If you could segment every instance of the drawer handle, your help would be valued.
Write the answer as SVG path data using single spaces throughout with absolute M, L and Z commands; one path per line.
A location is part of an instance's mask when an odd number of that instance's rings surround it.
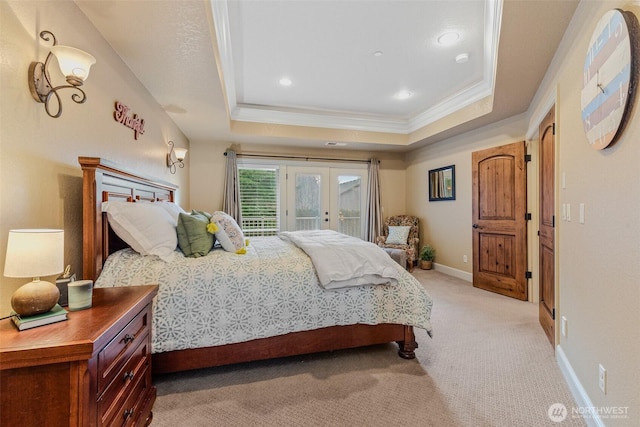
M 125 372 L 123 376 L 123 381 L 129 380 L 133 380 L 134 376 L 134 372 L 132 371 L 128 372 Z
M 135 336 L 130 334 L 126 334 L 123 340 L 124 340 L 124 343 L 127 344 L 128 344 L 135 340 Z
M 132 409 L 128 409 L 123 412 L 123 419 L 125 420 L 133 416 L 134 412 L 134 408 L 130 408 Z

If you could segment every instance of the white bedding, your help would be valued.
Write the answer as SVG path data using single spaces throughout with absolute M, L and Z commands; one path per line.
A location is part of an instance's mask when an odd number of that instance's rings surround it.
M 306 231 L 281 232 L 279 235 L 282 239 L 290 241 L 307 253 L 314 265 L 321 285 L 326 289 L 334 289 L 371 284 L 378 284 L 397 285 L 399 276 L 398 264 L 389 257 L 381 248 L 374 244 L 360 239 L 330 230 L 312 230 Z
M 152 353 L 228 344 L 336 325 L 393 323 L 415 326 L 431 332 L 430 316 L 432 300 L 419 282 L 398 265 L 398 285 L 361 286 L 334 290 L 325 290 L 321 287 L 309 257 L 294 245 L 277 237 L 253 237 L 245 255 L 237 255 L 217 248 L 204 257 L 187 259 L 177 250 L 174 261 L 167 263 L 154 256 L 142 256 L 130 249 L 120 250 L 109 257 L 95 286 L 104 287 L 159 284 L 159 291 L 153 308 Z

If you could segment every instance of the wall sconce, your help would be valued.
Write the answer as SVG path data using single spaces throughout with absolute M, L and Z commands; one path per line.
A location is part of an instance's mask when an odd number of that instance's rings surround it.
M 57 118 L 62 114 L 62 106 L 60 97 L 58 93 L 59 90 L 69 88 L 79 91 L 71 96 L 73 101 L 79 104 L 84 103 L 86 99 L 86 94 L 80 87 L 89 75 L 90 68 L 96 61 L 93 56 L 81 50 L 71 47 L 58 45 L 55 36 L 49 31 L 42 31 L 39 37 L 46 41 L 53 40 L 51 49 L 44 62 L 32 62 L 29 68 L 28 75 L 29 86 L 31 94 L 36 101 L 45 104 L 45 110 L 50 117 Z M 68 85 L 62 85 L 54 87 L 51 81 L 48 68 L 52 55 L 56 56 L 61 71 L 66 78 Z M 58 111 L 53 115 L 48 104 L 54 95 L 58 105 Z
M 169 141 L 168 143 L 170 147 L 170 151 L 167 155 L 167 166 L 172 174 L 175 174 L 176 170 L 176 165 L 181 168 L 184 168 L 184 161 L 186 154 L 188 150 L 183 148 L 174 148 L 174 141 Z

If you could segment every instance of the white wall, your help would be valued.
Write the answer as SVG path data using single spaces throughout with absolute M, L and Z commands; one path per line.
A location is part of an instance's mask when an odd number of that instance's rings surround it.
M 78 156 L 102 157 L 122 164 L 131 169 L 178 184 L 182 188 L 178 193 L 180 203 L 189 204 L 189 168 L 181 169 L 173 176 L 165 166 L 166 142 L 171 139 L 179 146 L 188 147 L 188 141 L 167 115 L 72 1 L 0 1 L 0 270 L 4 270 L 6 243 L 9 230 L 15 228 L 61 228 L 65 230 L 65 261 L 80 275 L 82 264 L 82 173 L 77 160 Z M 42 29 L 52 31 L 60 44 L 73 46 L 91 53 L 97 60 L 84 87 L 88 100 L 79 106 L 70 100 L 71 90 L 62 91 L 63 114 L 56 120 L 46 115 L 44 107 L 31 97 L 27 81 L 27 71 L 32 61 L 44 61 L 50 45 L 37 36 Z M 145 133 L 135 140 L 132 131 L 113 120 L 114 101 L 122 101 L 145 121 Z M 28 279 L 11 279 L 0 276 L 0 316 L 8 315 L 10 310 L 10 295 Z M 65 82 L 54 59 L 50 66 L 52 80 L 58 84 Z

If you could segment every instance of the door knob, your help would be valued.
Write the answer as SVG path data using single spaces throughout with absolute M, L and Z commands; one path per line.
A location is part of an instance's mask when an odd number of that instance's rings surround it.
M 474 224 L 471 226 L 475 229 L 478 229 L 479 228 L 478 224 Z

